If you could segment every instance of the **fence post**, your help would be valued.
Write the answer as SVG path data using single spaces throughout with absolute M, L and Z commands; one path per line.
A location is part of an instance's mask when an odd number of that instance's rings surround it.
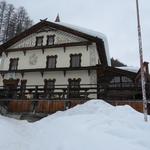
M 85 102 L 87 99 L 88 94 L 87 93 L 87 89 L 85 89 Z
M 34 95 L 35 99 L 38 99 L 38 86 L 35 86 L 35 97 Z
M 100 88 L 99 83 L 97 83 L 97 99 L 99 99 L 99 94 Z
M 67 86 L 67 99 L 69 99 L 70 93 L 70 88 L 68 84 Z

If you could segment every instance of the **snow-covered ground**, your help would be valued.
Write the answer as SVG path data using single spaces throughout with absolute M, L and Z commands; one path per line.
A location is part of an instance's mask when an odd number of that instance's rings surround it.
M 119 106 L 115 107 L 108 104 L 101 100 L 92 100 L 82 105 L 79 105 L 69 110 L 62 112 L 58 112 L 41 120 L 34 123 L 29 123 L 26 121 L 21 121 L 8 118 L 0 116 L 0 150 L 150 150 L 150 122 L 146 123 L 143 120 L 143 114 L 137 112 L 128 106 Z

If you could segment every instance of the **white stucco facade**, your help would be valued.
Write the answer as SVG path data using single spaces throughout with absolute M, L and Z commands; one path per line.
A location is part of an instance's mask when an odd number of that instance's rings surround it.
M 64 51 L 64 47 L 52 48 L 45 48 L 43 53 L 42 49 L 32 50 L 31 46 L 32 47 L 35 48 L 36 37 L 41 36 L 43 36 L 43 46 L 46 45 L 46 39 L 47 35 L 55 35 L 55 40 L 54 44 L 69 43 L 86 41 L 86 39 L 79 37 L 76 36 L 72 34 L 64 32 L 58 30 L 46 31 L 43 29 L 38 32 L 32 34 L 10 46 L 8 49 L 18 49 L 18 51 L 12 52 L 8 52 L 8 56 L 6 56 L 3 52 L 0 68 L 1 71 L 7 71 L 9 70 L 10 60 L 12 58 L 19 58 L 18 65 L 18 70 L 45 68 L 46 68 L 46 64 L 47 56 L 56 55 L 57 55 L 57 59 L 56 68 L 69 68 L 70 66 L 70 54 L 81 54 L 81 67 L 85 67 L 94 66 L 100 62 L 98 55 L 97 49 L 95 43 L 93 43 L 87 47 L 86 45 L 78 46 L 74 46 L 66 47 Z M 72 71 L 66 71 L 65 76 L 63 71 L 52 71 L 44 72 L 43 77 L 40 72 L 25 72 L 23 76 L 19 73 L 5 73 L 4 78 L 0 77 L 0 86 L 4 85 L 3 84 L 3 79 L 5 79 L 13 78 L 23 80 L 27 80 L 27 85 L 43 85 L 44 83 L 44 79 L 56 79 L 55 85 L 56 84 L 68 84 L 68 79 L 71 78 L 71 79 L 76 78 L 81 78 L 81 84 L 92 84 L 96 83 L 96 70 L 89 74 L 88 70 L 76 70 Z M 26 55 L 23 51 L 19 51 L 19 48 L 23 48 L 26 47 L 30 47 L 30 50 L 26 51 Z M 31 59 L 35 59 L 35 63 L 33 64 L 30 63 Z
M 77 54 L 81 53 L 82 54 L 81 59 L 81 66 L 93 66 L 97 64 L 98 62 L 98 55 L 96 49 L 97 48 L 93 45 L 94 46 L 89 46 L 88 51 L 86 47 L 87 46 L 83 46 L 67 47 L 64 53 L 64 47 L 60 48 L 48 48 L 44 50 L 44 55 L 42 51 L 43 50 L 31 50 L 26 52 L 26 56 L 22 51 L 14 52 L 9 52 L 8 57 L 5 57 L 3 64 L 3 66 L 1 66 L 1 70 L 8 70 L 9 68 L 10 59 L 13 58 L 19 58 L 18 65 L 18 69 L 30 69 L 41 68 L 45 68 L 46 66 L 46 57 L 49 56 L 53 55 L 57 55 L 57 61 L 56 66 L 57 68 L 64 67 L 69 67 L 70 65 L 70 54 Z M 35 55 L 37 60 L 35 65 L 31 65 L 30 63 L 30 59 L 31 59 L 33 55 Z

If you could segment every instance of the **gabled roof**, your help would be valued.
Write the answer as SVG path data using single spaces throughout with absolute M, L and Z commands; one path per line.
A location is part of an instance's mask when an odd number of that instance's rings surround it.
M 100 60 L 101 60 L 102 64 L 106 66 L 109 65 L 110 65 L 110 61 L 108 47 L 107 41 L 106 37 L 102 34 L 98 32 L 92 31 L 91 30 L 78 27 L 63 23 L 59 22 L 51 22 L 44 20 L 42 20 L 42 21 L 34 25 L 30 28 L 16 36 L 0 46 L 0 53 L 1 53 L 6 50 L 6 49 L 14 44 L 20 40 L 26 37 L 35 32 L 44 27 L 50 27 L 56 29 L 73 34 L 80 37 L 84 38 L 88 40 L 96 43 L 97 48 Z

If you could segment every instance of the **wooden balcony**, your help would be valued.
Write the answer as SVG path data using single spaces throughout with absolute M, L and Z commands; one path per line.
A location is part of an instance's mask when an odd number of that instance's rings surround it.
M 134 109 L 141 111 L 142 111 L 142 107 L 141 88 L 140 86 L 136 86 L 132 84 L 126 84 L 128 83 L 124 84 L 103 84 L 99 85 L 95 84 L 81 84 L 79 88 L 70 88 L 69 85 L 55 85 L 55 87 L 50 89 L 45 89 L 43 85 L 32 85 L 24 87 L 17 86 L 17 88 L 15 89 L 2 86 L 0 88 L 0 108 L 4 108 L 6 109 L 8 113 L 20 113 L 18 114 L 30 113 L 35 114 L 33 113 L 40 114 L 51 114 L 56 112 L 57 111 L 62 111 L 77 105 L 77 104 L 81 104 L 91 99 L 100 98 L 105 100 L 110 103 L 114 105 L 123 104 L 132 104 Z M 147 86 L 146 91 L 147 89 L 147 95 L 149 99 L 150 97 L 150 86 Z M 150 110 L 149 108 L 149 112 L 150 114 Z M 1 109 L 0 112 L 1 114 Z
M 126 83 L 128 82 L 124 83 L 108 83 L 110 84 L 103 83 L 99 84 L 101 85 L 93 84 L 81 84 L 80 87 L 76 88 L 72 88 L 68 85 L 57 85 L 56 84 L 54 88 L 45 89 L 43 85 L 29 85 L 24 87 L 18 86 L 16 88 L 4 86 L 0 86 L 0 100 L 13 100 L 11 99 L 20 100 L 47 100 L 62 100 L 77 99 L 88 100 L 93 98 L 112 99 L 141 99 L 141 88 L 140 84 L 136 85 L 132 83 Z M 146 85 L 147 96 L 150 97 L 150 83 Z
M 8 99 L 24 100 L 25 99 L 39 100 L 43 99 L 48 100 L 55 100 L 70 99 L 88 99 L 90 95 L 95 94 L 97 94 L 97 85 L 91 84 L 83 85 L 85 84 L 79 86 L 81 87 L 78 88 L 71 88 L 67 85 L 55 85 L 55 87 L 53 88 L 49 88 L 45 89 L 43 85 L 30 85 L 25 87 L 17 86 L 17 88 L 13 89 L 14 88 L 9 89 L 8 87 L 2 86 L 0 88 L 0 98 L 1 100 Z

